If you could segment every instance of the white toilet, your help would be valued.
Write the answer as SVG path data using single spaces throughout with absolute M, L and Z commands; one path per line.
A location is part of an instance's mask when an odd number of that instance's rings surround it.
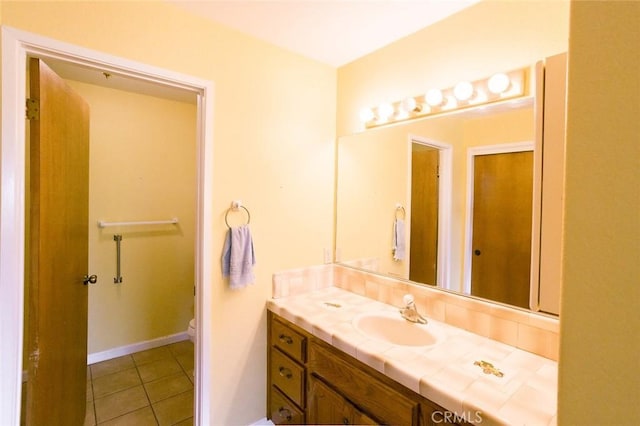
M 195 342 L 195 319 L 191 319 L 193 320 L 190 320 L 187 332 L 190 341 Z

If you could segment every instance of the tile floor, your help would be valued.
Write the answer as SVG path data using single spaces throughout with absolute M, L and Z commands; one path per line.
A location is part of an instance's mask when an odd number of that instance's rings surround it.
M 193 425 L 193 407 L 194 393 L 193 389 L 194 347 L 193 343 L 187 340 L 90 365 L 87 368 L 87 404 L 85 426 L 101 425 L 133 425 L 137 426 L 154 425 Z

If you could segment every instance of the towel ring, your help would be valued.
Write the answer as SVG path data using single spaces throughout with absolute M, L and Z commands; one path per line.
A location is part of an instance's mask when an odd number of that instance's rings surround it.
M 247 215 L 247 226 L 250 222 L 250 218 L 251 219 L 249 210 L 245 207 L 243 205 L 239 205 L 233 208 L 229 208 L 225 214 L 225 223 L 229 229 L 231 227 L 228 222 L 228 214 L 233 210 L 244 209 Z
M 397 205 L 395 213 L 395 218 L 398 219 L 398 212 L 400 211 L 402 212 L 402 216 L 403 217 L 399 218 L 404 220 L 406 216 L 406 212 L 403 206 L 401 205 Z

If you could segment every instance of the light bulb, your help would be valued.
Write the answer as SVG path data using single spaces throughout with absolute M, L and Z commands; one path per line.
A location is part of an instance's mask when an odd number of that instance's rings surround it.
M 382 121 L 386 121 L 393 115 L 394 111 L 394 110 L 393 106 L 389 103 L 382 103 L 378 106 L 377 111 L 377 115 L 379 120 Z
M 441 90 L 437 89 L 431 89 L 426 93 L 425 97 L 427 104 L 431 106 L 438 106 L 442 104 L 443 100 L 443 95 Z
M 418 106 L 416 100 L 412 97 L 408 97 L 403 100 L 401 104 L 401 108 L 404 112 L 408 113 L 416 111 L 416 109 Z
M 511 83 L 509 78 L 506 74 L 502 73 L 498 73 L 490 77 L 488 81 L 488 88 L 491 93 L 498 94 L 502 93 L 508 89 Z
M 470 99 L 473 95 L 474 91 L 473 85 L 467 81 L 457 83 L 453 91 L 456 98 L 461 101 L 466 101 Z
M 374 114 L 373 110 L 370 108 L 363 108 L 360 112 L 359 116 L 360 116 L 361 121 L 365 123 L 373 119 L 375 115 Z

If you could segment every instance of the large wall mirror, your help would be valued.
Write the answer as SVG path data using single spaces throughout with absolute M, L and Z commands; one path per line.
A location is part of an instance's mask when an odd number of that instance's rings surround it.
M 535 238 L 536 199 L 540 200 L 540 186 L 535 184 L 535 170 L 539 165 L 534 141 L 536 137 L 533 96 L 372 129 L 339 138 L 338 161 L 336 231 L 336 263 L 519 307 L 538 310 L 531 302 L 531 283 L 536 277 L 539 238 Z

